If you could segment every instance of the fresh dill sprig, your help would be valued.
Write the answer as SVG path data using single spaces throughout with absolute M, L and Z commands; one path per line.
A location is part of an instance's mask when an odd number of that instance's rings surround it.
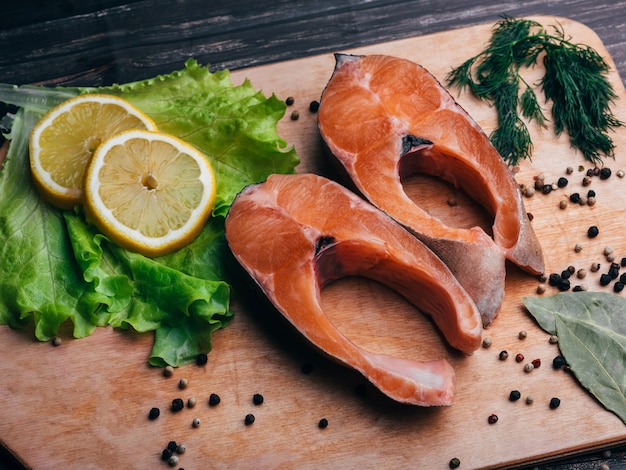
M 614 157 L 614 144 L 608 132 L 623 125 L 611 112 L 610 107 L 617 96 L 606 76 L 609 66 L 599 54 L 589 46 L 575 44 L 566 39 L 562 27 L 553 27 L 553 33 L 549 34 L 540 23 L 532 20 L 504 17 L 494 28 L 490 41 L 485 49 L 448 73 L 447 82 L 449 86 L 456 86 L 461 90 L 467 88 L 476 96 L 491 103 L 496 109 L 498 116 L 497 126 L 490 136 L 491 141 L 506 162 L 511 165 L 517 165 L 521 159 L 531 159 L 533 148 L 529 131 L 522 117 L 545 128 L 548 120 L 539 104 L 535 88 L 540 87 L 546 99 L 552 102 L 551 110 L 555 133 L 559 135 L 565 131 L 569 134 L 571 145 L 579 150 L 587 160 L 599 165 L 604 157 Z M 520 69 L 534 66 L 542 56 L 546 72 L 539 83 L 533 86 L 525 81 L 520 74 Z

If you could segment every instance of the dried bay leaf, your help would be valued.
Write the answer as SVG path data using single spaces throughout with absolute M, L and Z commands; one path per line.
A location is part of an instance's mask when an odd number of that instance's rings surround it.
M 560 350 L 580 384 L 599 400 L 606 409 L 612 411 L 626 424 L 626 299 L 610 293 L 590 292 L 569 292 L 547 297 L 524 297 L 523 303 L 542 328 L 550 333 L 558 336 Z

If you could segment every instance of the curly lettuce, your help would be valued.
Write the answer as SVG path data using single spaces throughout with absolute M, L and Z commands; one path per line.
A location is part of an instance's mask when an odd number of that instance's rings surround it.
M 0 323 L 19 329 L 33 323 L 37 340 L 46 341 L 56 335 L 61 325 L 72 321 L 74 338 L 86 337 L 101 325 L 141 332 L 154 331 L 154 345 L 147 361 L 154 366 L 180 366 L 211 350 L 212 333 L 228 324 L 233 314 L 230 307 L 229 263 L 233 262 L 224 235 L 224 219 L 235 196 L 246 185 L 262 181 L 272 173 L 292 173 L 299 162 L 295 149 L 288 148 L 277 132 L 276 124 L 285 114 L 285 104 L 273 95 L 267 98 L 247 81 L 237 87 L 233 85 L 228 71 L 211 72 L 191 58 L 182 70 L 143 81 L 97 88 L 75 87 L 52 88 L 25 86 L 0 85 L 0 100 L 21 107 L 13 119 L 10 135 L 11 143 L 0 174 L 0 290 Z M 212 163 L 217 179 L 217 195 L 212 217 L 196 240 L 179 251 L 163 257 L 151 259 L 118 247 L 87 223 L 81 211 L 61 211 L 42 201 L 30 180 L 28 140 L 31 129 L 44 112 L 66 99 L 79 93 L 111 93 L 124 97 L 153 118 L 161 130 L 178 136 L 200 149 Z

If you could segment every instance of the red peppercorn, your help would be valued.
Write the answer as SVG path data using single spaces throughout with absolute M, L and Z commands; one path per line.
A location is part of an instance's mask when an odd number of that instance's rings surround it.
M 541 363 L 541 359 L 538 358 L 531 361 L 535 369 L 540 367 Z
M 521 362 L 525 359 L 524 358 L 523 354 L 519 353 L 518 353 L 515 358 L 516 362 L 520 363 Z
M 491 414 L 488 418 L 488 423 L 491 424 L 495 424 L 498 420 L 498 416 L 495 414 Z

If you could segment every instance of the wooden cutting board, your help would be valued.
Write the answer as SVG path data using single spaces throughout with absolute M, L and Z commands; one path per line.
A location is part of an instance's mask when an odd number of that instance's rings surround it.
M 447 357 L 457 372 L 456 402 L 449 408 L 420 408 L 394 404 L 371 387 L 362 377 L 321 357 L 260 299 L 249 293 L 232 301 L 236 316 L 229 327 L 214 334 L 214 347 L 205 366 L 188 365 L 177 370 L 169 379 L 146 364 L 153 337 L 101 328 L 88 338 L 76 340 L 64 329 L 60 348 L 34 340 L 33 331 L 0 327 L 0 441 L 34 469 L 167 468 L 159 456 L 171 439 L 187 445 L 177 467 L 188 469 L 229 468 L 448 468 L 449 459 L 459 457 L 463 469 L 509 467 L 626 441 L 626 426 L 592 397 L 566 372 L 553 370 L 550 363 L 558 351 L 522 308 L 521 297 L 536 294 L 537 280 L 508 265 L 506 294 L 501 313 L 486 334 L 493 344 L 465 358 L 447 348 L 429 321 L 386 287 L 361 279 L 340 280 L 324 289 L 324 306 L 339 329 L 363 348 L 416 359 Z M 591 186 L 583 189 L 579 166 L 592 167 L 571 149 L 567 140 L 532 128 L 535 147 L 533 161 L 523 163 L 517 177 L 519 183 L 532 184 L 534 175 L 543 172 L 550 183 L 565 175 L 568 165 L 574 168 L 568 188 L 525 200 L 544 249 L 548 272 L 561 271 L 570 265 L 588 269 L 595 260 L 607 266 L 602 249 L 610 244 L 619 258 L 626 256 L 624 180 L 614 175 L 626 166 L 626 129 L 616 132 L 617 157 L 607 163 L 614 173 L 607 181 L 594 178 Z M 313 115 L 308 110 L 309 101 L 318 100 L 335 64 L 331 53 L 318 56 L 234 72 L 235 83 L 249 77 L 255 87 L 283 98 L 293 95 L 295 102 L 279 125 L 280 133 L 298 152 L 302 160 L 299 171 L 327 173 Z M 337 52 L 380 53 L 406 57 L 423 65 L 442 81 L 449 70 L 484 48 L 493 24 Z M 426 191 L 430 211 L 461 225 L 486 222 L 484 216 L 462 194 L 447 186 L 418 178 L 408 185 L 408 191 Z M 585 26 L 560 17 L 559 21 L 574 41 L 591 45 L 613 63 L 598 37 Z M 464 94 L 457 99 L 488 132 L 494 127 L 494 110 Z M 593 207 L 570 204 L 563 210 L 557 206 L 570 192 L 596 190 L 597 202 Z M 614 69 L 610 77 L 617 94 L 616 115 L 626 122 L 625 90 Z M 540 358 L 543 365 L 528 375 L 512 358 L 519 352 L 529 360 Z M 173 399 L 196 397 L 197 406 L 174 413 L 169 410 Z M 601 290 L 596 273 L 584 279 L 591 290 Z M 600 227 L 600 235 L 592 241 L 585 234 L 591 224 Z M 209 394 L 218 393 L 222 400 L 218 407 L 208 407 Z M 161 416 L 153 422 L 146 418 L 151 407 L 161 408 Z M 510 390 L 519 389 L 523 398 L 514 404 L 508 400 Z M 552 396 L 561 398 L 561 407 L 550 411 L 548 404 Z M 243 418 L 251 412 L 257 418 L 253 425 L 245 427 Z M 251 402 L 255 392 L 266 398 L 260 407 Z M 451 194 L 460 201 L 453 209 L 445 203 Z M 537 17 L 545 25 L 555 24 L 557 18 Z M 497 360 L 501 349 L 511 353 L 507 361 Z M 494 426 L 486 422 L 492 412 L 500 417 Z M 189 380 L 187 389 L 178 389 L 179 379 Z M 327 429 L 317 428 L 321 418 L 329 420 Z M 534 69 L 527 78 L 535 80 L 542 71 Z M 291 110 L 299 110 L 299 120 L 290 120 Z M 525 340 L 517 338 L 520 330 L 528 332 Z M 535 399 L 531 406 L 524 402 L 529 394 Z M 578 242 L 584 246 L 579 254 L 573 250 Z M 198 428 L 191 425 L 195 418 L 202 420 Z M 313 367 L 307 374 L 301 370 L 304 365 Z

